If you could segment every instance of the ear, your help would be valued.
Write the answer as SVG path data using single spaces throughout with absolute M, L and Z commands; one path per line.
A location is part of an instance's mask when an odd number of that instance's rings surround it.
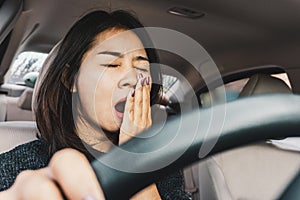
M 76 85 L 75 82 L 71 88 L 70 85 L 68 78 L 68 71 L 70 67 L 68 66 L 70 65 L 66 66 L 63 70 L 62 74 L 61 81 L 65 88 L 66 88 L 72 93 L 78 92 L 77 91 Z
M 70 90 L 71 93 L 76 93 L 77 91 L 76 84 L 75 82 Z

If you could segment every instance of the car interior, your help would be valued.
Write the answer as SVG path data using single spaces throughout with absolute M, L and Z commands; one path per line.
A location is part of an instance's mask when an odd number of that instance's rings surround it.
M 91 11 L 100 9 L 108 11 L 122 9 L 133 11 L 146 27 L 157 27 L 173 30 L 189 37 L 203 48 L 211 64 L 215 65 L 221 78 L 213 74 L 206 76 L 201 73 L 200 53 L 191 51 L 193 63 L 176 53 L 158 49 L 163 79 L 163 101 L 153 108 L 153 121 L 159 133 L 137 145 L 138 140 L 133 139 L 122 147 L 129 150 L 136 149 L 142 151 L 160 149 L 162 145 L 167 145 L 162 141 L 172 141 L 168 150 L 137 160 L 118 157 L 118 151 L 114 150 L 101 158 L 92 165 L 104 190 L 107 199 L 126 199 L 148 185 L 178 169 L 183 170 L 185 191 L 192 193 L 194 199 L 294 199 L 300 196 L 300 129 L 298 125 L 300 121 L 300 99 L 298 95 L 300 91 L 300 65 L 299 54 L 300 50 L 299 23 L 300 4 L 296 1 L 267 0 L 263 1 L 213 0 L 198 1 L 158 0 L 149 1 L 127 0 L 68 0 L 64 1 L 54 0 L 0 0 L 0 153 L 4 153 L 19 145 L 35 140 L 38 134 L 33 111 L 35 104 L 35 95 L 44 74 L 55 57 L 59 43 L 72 25 L 85 14 Z M 131 162 L 133 170 L 147 169 L 147 163 L 168 160 L 174 157 L 179 158 L 162 168 L 146 173 L 138 173 L 115 171 L 102 163 L 109 162 L 112 166 Z M 210 119 L 220 120 L 221 130 L 215 130 L 219 135 L 205 135 L 210 126 Z M 20 60 L 20 55 L 25 52 L 33 52 L 45 54 L 41 60 L 27 57 Z M 208 142 L 215 143 L 205 157 L 199 157 L 199 149 Z M 213 110 L 224 111 L 226 108 L 226 115 L 214 118 L 212 114 Z M 124 188 L 117 194 L 113 188 Z M 150 134 L 153 129 L 141 134 Z M 201 121 L 197 121 L 200 112 Z M 132 183 L 124 187 L 123 183 Z M 287 142 L 284 138 L 292 139 Z M 198 67 L 194 63 L 200 63 Z
M 220 199 L 224 198 L 233 199 L 276 199 L 282 192 L 282 184 L 287 185 L 290 181 L 297 173 L 300 166 L 299 153 L 295 152 L 287 152 L 273 146 L 265 142 L 258 143 L 242 147 L 213 156 L 191 168 L 187 168 L 187 170 L 192 170 L 199 175 L 199 185 L 203 187 L 199 189 L 200 199 Z M 278 93 L 293 93 L 283 80 L 271 76 L 266 74 L 256 74 L 251 76 L 239 95 L 239 99 L 255 95 L 269 94 Z M 272 185 L 268 182 L 272 180 Z M 242 183 L 247 181 L 247 185 Z

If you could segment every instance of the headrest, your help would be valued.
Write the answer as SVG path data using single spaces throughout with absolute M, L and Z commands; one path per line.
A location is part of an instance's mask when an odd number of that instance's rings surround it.
M 256 74 L 252 76 L 251 76 L 249 80 L 244 87 L 241 92 L 239 96 L 239 97 L 243 97 L 255 95 L 259 94 L 278 93 L 292 93 L 291 89 L 288 86 L 284 81 L 278 78 L 265 74 Z
M 54 46 L 50 52 L 45 60 L 41 69 L 38 77 L 36 81 L 33 93 L 32 100 L 32 107 L 31 105 L 34 117 L 35 116 L 34 111 L 35 107 L 36 97 L 37 92 L 39 89 L 41 85 L 43 79 L 49 67 L 52 63 L 58 52 L 60 44 L 60 42 Z

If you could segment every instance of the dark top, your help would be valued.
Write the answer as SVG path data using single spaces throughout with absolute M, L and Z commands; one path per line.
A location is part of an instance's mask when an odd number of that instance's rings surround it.
M 31 170 L 42 168 L 47 166 L 49 162 L 48 150 L 48 146 L 44 141 L 40 140 L 36 140 L 31 142 L 18 146 L 12 150 L 2 154 L 0 154 L 0 191 L 7 189 L 13 184 L 16 177 L 22 170 L 33 169 Z M 183 191 L 183 177 L 181 171 L 175 173 L 156 183 L 159 192 L 163 200 L 179 200 L 191 199 L 189 194 Z
M 18 146 L 12 150 L 2 154 L 0 154 L 0 191 L 7 189 L 12 185 L 16 177 L 21 171 L 29 169 L 37 169 L 45 167 L 49 163 L 48 153 L 48 149 L 46 143 L 41 140 L 37 140 Z

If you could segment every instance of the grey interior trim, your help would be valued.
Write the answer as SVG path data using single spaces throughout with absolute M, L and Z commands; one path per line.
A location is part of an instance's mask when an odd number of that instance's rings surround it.
M 21 96 L 24 91 L 26 88 L 26 86 L 17 85 L 13 84 L 4 84 L 0 86 L 0 90 L 1 92 L 6 94 L 8 96 L 13 97 L 17 97 Z
M 8 34 L 13 28 L 14 24 L 18 18 L 22 10 L 23 6 L 23 1 L 21 0 L 6 0 L 2 5 L 0 8 L 0 43 L 2 43 L 2 42 Z
M 0 97 L 0 106 L 1 104 L 0 109 L 0 122 L 1 122 L 5 121 L 6 117 L 7 109 L 6 103 L 7 105 L 7 100 L 6 95 L 1 94 Z
M 7 72 L 13 61 L 13 59 L 23 50 L 18 50 L 20 42 L 22 38 L 23 34 L 26 30 L 26 26 L 28 22 L 28 18 L 30 18 L 31 14 L 32 11 L 25 11 L 27 12 L 22 12 L 16 23 L 11 35 L 9 43 L 3 58 L 1 62 L 0 69 L 0 74 L 3 75 Z M 3 77 L 0 76 L 0 81 L 3 81 Z

